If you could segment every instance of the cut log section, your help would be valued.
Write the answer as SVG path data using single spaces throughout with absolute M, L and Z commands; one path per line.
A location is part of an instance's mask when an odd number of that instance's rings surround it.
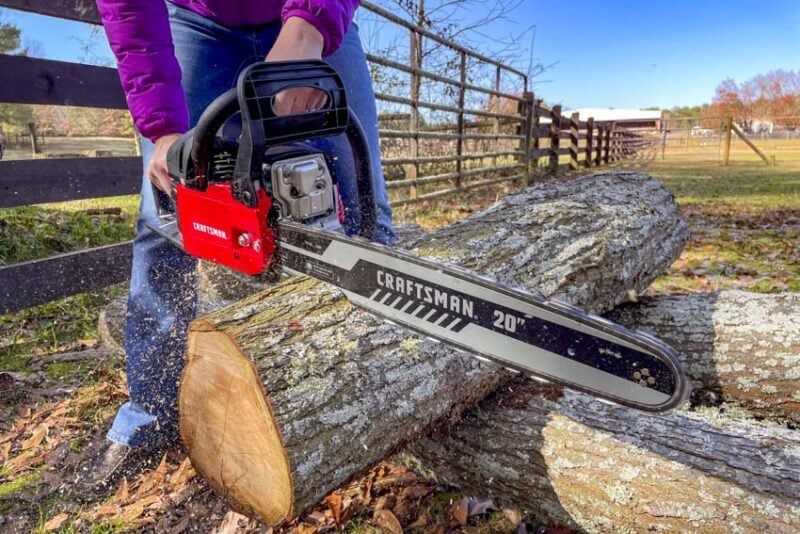
M 410 449 L 421 466 L 433 470 L 440 480 L 515 507 L 536 518 L 591 532 L 796 532 L 800 522 L 800 433 L 775 424 L 733 419 L 712 408 L 691 413 L 676 411 L 660 416 L 603 404 L 582 394 L 538 387 L 528 380 L 481 404 L 442 440 L 420 439 Z
M 685 365 L 686 372 L 695 383 L 695 401 L 702 404 L 718 404 L 723 401 L 737 404 L 758 416 L 787 421 L 796 426 L 800 425 L 800 293 L 769 295 L 735 291 L 699 295 L 644 298 L 637 304 L 625 305 L 608 314 L 610 318 L 632 328 L 651 332 L 675 348 Z
M 198 320 L 190 327 L 186 366 L 179 394 L 181 434 L 194 466 L 236 508 L 274 525 L 308 508 L 330 492 L 407 443 L 428 432 L 437 423 L 457 420 L 463 412 L 509 379 L 508 372 L 378 320 L 354 307 L 336 290 L 308 278 L 293 278 Z M 620 172 L 596 174 L 570 181 L 543 184 L 511 196 L 490 209 L 418 240 L 413 253 L 460 266 L 518 287 L 534 289 L 597 312 L 606 311 L 627 298 L 630 290 L 643 291 L 680 253 L 686 239 L 686 226 L 679 218 L 673 197 L 660 183 L 641 174 Z

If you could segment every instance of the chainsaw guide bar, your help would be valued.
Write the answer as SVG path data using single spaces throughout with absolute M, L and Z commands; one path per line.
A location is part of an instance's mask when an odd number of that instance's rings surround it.
M 673 350 L 651 336 L 633 331 L 567 304 L 501 285 L 458 268 L 435 263 L 358 238 L 354 238 L 280 219 L 277 231 L 276 261 L 287 271 L 311 276 L 340 288 L 351 302 L 379 316 L 447 344 L 483 357 L 513 370 L 580 390 L 611 402 L 649 411 L 661 411 L 673 408 L 686 399 L 685 379 Z

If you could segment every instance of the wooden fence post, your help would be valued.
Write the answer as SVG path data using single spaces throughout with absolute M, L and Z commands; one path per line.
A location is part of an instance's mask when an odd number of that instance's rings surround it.
M 414 161 L 413 163 L 406 165 L 406 178 L 416 180 L 419 175 L 419 165 L 418 161 L 419 155 L 419 112 L 418 105 L 420 94 L 420 87 L 421 83 L 419 71 L 421 67 L 421 48 L 422 36 L 416 34 L 414 30 L 410 28 L 410 67 L 412 68 L 411 79 L 411 92 L 410 96 L 412 101 L 411 106 L 409 130 L 412 136 L 409 141 L 410 156 Z M 410 185 L 409 195 L 411 199 L 417 199 L 419 195 L 417 184 Z
M 538 165 L 540 154 L 540 136 L 539 129 L 541 120 L 541 107 L 543 100 L 541 99 L 534 99 L 533 103 L 532 128 L 536 133 L 532 137 L 532 146 L 530 150 L 536 155 L 532 159 L 532 166 L 538 167 Z
M 531 92 L 523 92 L 524 102 L 519 102 L 518 109 L 519 114 L 524 116 L 523 123 L 518 126 L 518 132 L 525 136 L 520 141 L 520 151 L 524 152 L 517 160 L 525 165 L 524 169 L 525 177 L 522 181 L 523 186 L 530 186 L 532 181 L 531 158 L 531 141 L 532 127 L 535 103 L 534 94 Z
M 498 93 L 500 92 L 501 84 L 501 68 L 498 64 L 496 71 L 494 90 Z M 500 122 L 499 117 L 493 117 L 493 132 L 496 136 L 500 134 Z M 498 113 L 502 108 L 502 100 L 496 93 L 494 96 L 498 105 Z M 497 167 L 497 158 L 496 156 L 492 158 L 493 166 Z M 495 146 L 499 146 L 499 139 L 497 137 L 493 139 Z
M 571 170 L 578 170 L 578 156 L 579 134 L 579 113 L 573 112 L 570 116 L 570 143 L 569 152 L 570 160 L 569 164 Z
M 460 189 L 462 186 L 461 176 L 463 167 L 464 137 L 465 131 L 464 117 L 465 97 L 466 71 L 466 52 L 461 49 L 460 56 L 460 76 L 459 97 L 458 105 L 459 111 L 457 117 L 457 132 L 458 134 L 456 152 L 457 151 L 456 171 L 457 175 L 454 186 Z
M 597 136 L 595 144 L 595 151 L 596 153 L 594 162 L 595 166 L 602 166 L 602 153 L 603 141 L 604 135 L 605 123 L 599 122 L 597 126 Z
M 549 171 L 554 174 L 557 172 L 559 163 L 560 133 L 561 134 L 561 105 L 556 105 L 552 107 L 551 114 L 550 137 Z
M 593 141 L 594 119 L 593 117 L 589 117 L 586 122 L 587 126 L 586 141 L 585 154 L 584 167 L 591 167 L 593 162 Z
M 732 136 L 733 117 L 726 117 L 724 124 L 724 131 L 725 137 L 723 153 L 723 166 L 728 166 L 730 158 L 730 152 Z
M 31 147 L 33 156 L 41 153 L 41 151 L 38 143 L 36 126 L 34 122 L 28 123 L 28 128 L 30 133 Z
M 611 136 L 613 129 L 613 123 L 606 125 L 605 136 L 605 142 L 603 160 L 603 165 L 608 165 L 611 160 Z

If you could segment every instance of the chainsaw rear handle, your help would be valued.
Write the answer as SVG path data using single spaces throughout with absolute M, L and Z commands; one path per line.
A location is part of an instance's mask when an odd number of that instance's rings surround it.
M 264 154 L 269 146 L 342 134 L 346 136 L 353 154 L 360 211 L 359 229 L 362 237 L 371 238 L 377 220 L 370 150 L 361 124 L 347 105 L 344 85 L 339 75 L 330 65 L 320 60 L 283 62 L 262 62 L 251 65 L 240 74 L 236 87 L 227 91 L 218 97 L 206 108 L 193 129 L 182 136 L 169 149 L 167 159 L 169 175 L 187 186 L 202 190 L 207 187 L 209 167 L 216 134 L 220 127 L 237 112 L 242 113 L 242 132 L 233 175 L 232 192 L 234 198 L 246 206 L 256 207 L 257 199 L 253 181 L 261 174 Z M 299 87 L 310 87 L 323 91 L 328 100 L 321 110 L 278 116 L 273 109 L 274 98 L 283 91 Z

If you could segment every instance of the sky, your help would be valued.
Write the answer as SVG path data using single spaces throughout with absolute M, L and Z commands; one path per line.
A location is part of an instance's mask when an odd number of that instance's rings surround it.
M 533 91 L 550 103 L 561 103 L 567 108 L 590 107 L 669 107 L 699 104 L 710 101 L 719 82 L 728 77 L 743 81 L 757 74 L 777 69 L 794 70 L 800 68 L 800 0 L 576 0 L 566 3 L 549 0 L 523 0 L 511 16 L 484 28 L 485 44 L 475 43 L 483 54 L 491 55 L 493 37 L 506 37 L 535 24 L 536 33 L 533 57 L 538 62 L 555 65 L 533 81 Z M 2 11 L 2 20 L 16 23 L 23 31 L 23 39 L 36 56 L 67 61 L 90 60 L 81 49 L 83 44 L 94 42 L 94 61 L 114 61 L 101 33 L 93 36 L 89 25 L 7 10 Z M 523 67 L 529 60 L 520 58 Z

